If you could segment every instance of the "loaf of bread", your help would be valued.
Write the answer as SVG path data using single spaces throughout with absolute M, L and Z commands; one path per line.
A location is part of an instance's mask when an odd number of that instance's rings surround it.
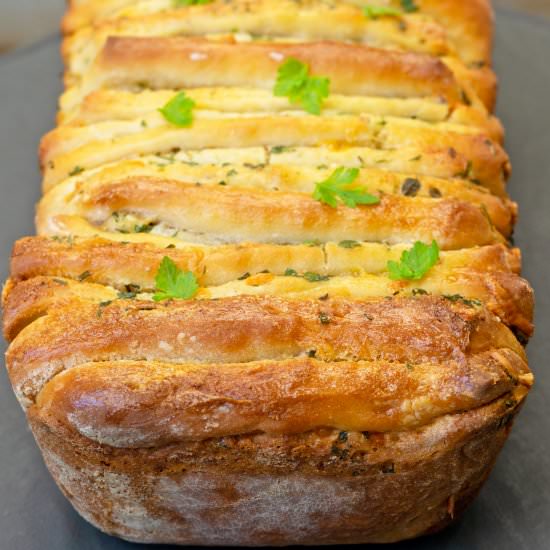
M 131 541 L 191 545 L 276 545 L 392 542 L 440 530 L 458 517 L 483 485 L 533 382 L 523 349 L 533 331 L 533 291 L 520 274 L 521 258 L 511 239 L 518 208 L 505 192 L 511 164 L 503 147 L 503 128 L 493 114 L 497 81 L 491 67 L 492 13 L 489 0 L 71 0 L 63 25 L 62 51 L 66 69 L 56 128 L 43 138 L 40 149 L 44 193 L 37 210 L 37 235 L 16 242 L 3 298 L 8 373 L 48 467 L 60 488 L 82 516 L 103 531 Z

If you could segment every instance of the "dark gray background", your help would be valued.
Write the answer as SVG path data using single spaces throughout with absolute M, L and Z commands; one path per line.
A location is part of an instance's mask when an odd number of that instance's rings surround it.
M 497 22 L 496 67 L 501 79 L 499 113 L 507 130 L 507 145 L 514 164 L 514 174 L 510 184 L 511 195 L 519 202 L 521 215 L 515 239 L 524 252 L 525 274 L 537 290 L 537 332 L 529 347 L 530 360 L 537 382 L 489 481 L 478 499 L 459 524 L 440 535 L 394 546 L 395 549 L 482 550 L 540 550 L 550 548 L 550 377 L 544 360 L 550 356 L 550 299 L 548 294 L 550 271 L 550 23 L 500 10 Z M 19 50 L 0 59 L 0 279 L 5 279 L 10 248 L 16 238 L 33 232 L 34 205 L 39 197 L 40 178 L 36 161 L 36 148 L 40 136 L 52 126 L 56 101 L 60 92 L 58 42 L 54 36 L 25 50 Z M 137 546 L 105 536 L 80 519 L 58 490 L 46 471 L 23 414 L 13 395 L 5 371 L 0 370 L 0 549 L 13 550 L 128 550 Z

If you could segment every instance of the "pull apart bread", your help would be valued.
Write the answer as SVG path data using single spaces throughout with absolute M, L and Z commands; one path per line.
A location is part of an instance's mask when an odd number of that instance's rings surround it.
M 486 479 L 533 382 L 523 347 L 533 331 L 533 290 L 520 276 L 520 252 L 510 244 L 517 208 L 505 192 L 510 169 L 499 121 L 492 115 L 497 81 L 491 67 L 492 14 L 489 0 L 340 1 L 334 0 L 73 0 L 63 23 L 66 90 L 61 98 L 57 128 L 44 137 L 39 150 L 45 190 L 37 212 L 37 235 L 16 242 L 3 299 L 8 372 L 53 477 L 81 515 L 104 531 L 132 541 L 194 545 L 273 545 L 390 542 L 440 530 L 461 514 Z

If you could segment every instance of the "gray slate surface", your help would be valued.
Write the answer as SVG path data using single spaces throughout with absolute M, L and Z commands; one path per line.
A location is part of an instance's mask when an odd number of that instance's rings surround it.
M 514 165 L 514 175 L 510 185 L 511 194 L 520 204 L 522 214 L 515 239 L 524 252 L 525 274 L 537 290 L 537 333 L 529 347 L 531 363 L 537 377 L 537 384 L 489 481 L 476 502 L 458 525 L 438 536 L 393 546 L 397 550 L 541 550 L 550 548 L 550 374 L 544 360 L 550 357 L 550 301 L 548 280 L 550 276 L 550 62 L 550 24 L 505 12 L 499 12 L 495 64 L 501 79 L 499 111 L 508 133 L 507 143 Z M 7 276 L 7 256 L 16 237 L 31 233 L 34 204 L 39 196 L 39 178 L 35 152 L 39 137 L 52 126 L 56 99 L 60 91 L 59 74 L 61 70 L 57 40 L 52 38 L 31 48 L 0 59 L 0 234 L 1 280 Z M 80 519 L 57 489 L 47 472 L 2 368 L 0 377 L 0 550 L 129 550 L 137 546 L 105 536 Z

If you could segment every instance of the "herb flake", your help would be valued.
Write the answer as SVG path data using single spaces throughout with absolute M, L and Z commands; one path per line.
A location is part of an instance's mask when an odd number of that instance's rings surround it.
M 69 173 L 68 175 L 71 177 L 75 176 L 83 172 L 84 172 L 85 169 L 83 167 L 79 166 L 75 166 Z
M 179 7 L 197 5 L 202 5 L 211 3 L 214 0 L 173 0 L 173 4 L 175 7 Z
M 354 240 L 343 240 L 338 243 L 338 246 L 342 248 L 348 249 L 352 249 L 357 248 L 363 246 L 358 242 Z
M 415 2 L 415 0 L 400 0 L 401 5 L 403 10 L 407 13 L 413 13 L 418 11 L 419 9 Z
M 364 6 L 363 9 L 364 16 L 370 19 L 375 20 L 381 17 L 387 16 L 392 17 L 398 17 L 401 15 L 401 11 L 395 8 L 387 6 Z

